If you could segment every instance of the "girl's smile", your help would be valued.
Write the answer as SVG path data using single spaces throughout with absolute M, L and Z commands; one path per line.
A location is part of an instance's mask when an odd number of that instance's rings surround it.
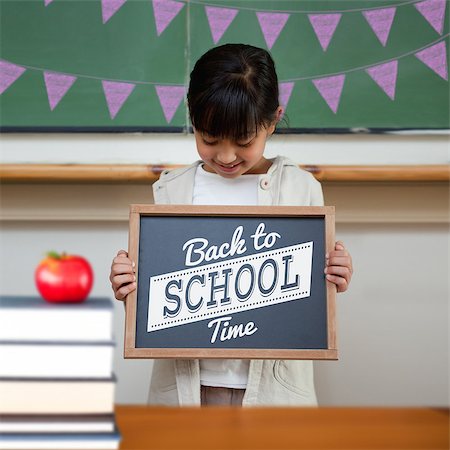
M 236 142 L 229 139 L 216 138 L 193 129 L 199 155 L 205 164 L 205 170 L 217 174 L 226 178 L 236 178 L 244 174 L 261 174 L 266 173 L 271 164 L 263 155 L 267 138 L 273 133 L 275 127 L 274 125 L 267 128 L 262 128 L 254 135 L 245 140 Z
M 240 169 L 240 166 L 242 162 L 236 162 L 238 163 L 234 163 L 231 165 L 224 165 L 219 163 L 215 163 L 220 167 L 220 170 L 228 174 L 232 174 Z

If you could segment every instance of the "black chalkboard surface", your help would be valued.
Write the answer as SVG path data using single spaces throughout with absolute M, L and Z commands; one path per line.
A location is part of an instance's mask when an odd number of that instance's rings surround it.
M 126 300 L 125 357 L 174 358 L 188 357 L 194 358 L 336 359 L 334 304 L 335 287 L 324 278 L 325 254 L 334 246 L 334 207 L 222 207 L 131 205 L 129 255 L 137 264 L 137 289 Z

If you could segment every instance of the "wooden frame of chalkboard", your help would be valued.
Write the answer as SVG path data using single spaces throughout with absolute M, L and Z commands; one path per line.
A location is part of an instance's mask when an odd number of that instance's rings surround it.
M 337 359 L 335 315 L 335 285 L 326 280 L 324 274 L 325 254 L 334 248 L 335 207 L 248 206 L 139 205 L 130 205 L 129 256 L 136 264 L 137 289 L 127 296 L 126 307 L 124 358 L 230 358 L 253 359 Z

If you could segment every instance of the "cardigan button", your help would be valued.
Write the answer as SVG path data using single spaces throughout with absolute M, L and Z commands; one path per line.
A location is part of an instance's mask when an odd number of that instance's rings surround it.
M 269 179 L 267 178 L 262 178 L 260 182 L 260 187 L 264 190 L 268 190 L 270 186 Z

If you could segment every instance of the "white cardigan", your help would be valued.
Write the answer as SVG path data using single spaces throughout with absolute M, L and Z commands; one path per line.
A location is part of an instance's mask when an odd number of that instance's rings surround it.
M 243 402 L 244 406 L 256 405 L 289 406 L 316 406 L 317 402 L 314 386 L 312 361 L 286 360 L 251 360 L 247 387 Z M 278 157 L 272 160 L 272 165 L 266 174 L 259 176 L 258 205 L 315 206 L 323 206 L 323 196 L 320 184 L 311 174 L 298 168 L 296 164 L 284 157 Z M 149 404 L 191 406 L 200 405 L 200 373 L 198 360 L 176 360 L 162 359 L 154 361 L 153 371 L 149 395 Z M 153 186 L 155 204 L 191 204 L 196 169 L 202 161 L 198 161 L 192 165 L 184 168 L 163 172 L 159 180 Z

